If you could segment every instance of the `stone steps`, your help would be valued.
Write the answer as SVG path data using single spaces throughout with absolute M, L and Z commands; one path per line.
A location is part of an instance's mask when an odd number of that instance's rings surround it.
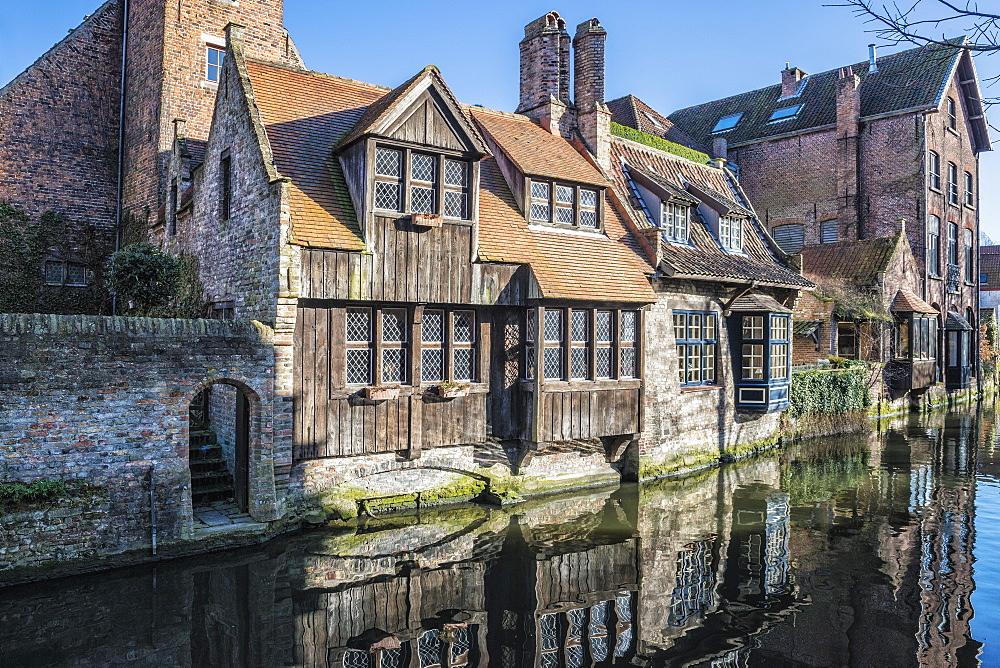
M 191 488 L 193 505 L 202 505 L 217 501 L 225 501 L 233 497 L 234 484 L 215 433 L 208 428 L 193 428 L 189 433 L 189 458 L 191 473 Z

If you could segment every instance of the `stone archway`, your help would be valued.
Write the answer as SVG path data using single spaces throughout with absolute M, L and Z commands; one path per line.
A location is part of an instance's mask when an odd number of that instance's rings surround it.
M 228 379 L 214 379 L 203 384 L 195 394 L 189 406 L 188 460 L 191 477 L 191 495 L 193 508 L 224 504 L 232 505 L 239 513 L 246 513 L 250 510 L 251 490 L 251 462 L 254 443 L 259 440 L 260 403 L 256 393 L 242 383 Z

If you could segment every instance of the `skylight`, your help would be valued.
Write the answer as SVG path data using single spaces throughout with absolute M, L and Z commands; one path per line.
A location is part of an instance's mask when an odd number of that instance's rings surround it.
M 643 111 L 643 113 L 648 120 L 658 129 L 664 129 L 664 127 L 653 115 L 646 111 Z
M 734 128 L 742 117 L 743 113 L 742 112 L 721 117 L 711 131 L 713 133 L 727 131 Z
M 803 105 L 799 104 L 799 105 L 784 107 L 774 110 L 768 121 L 769 122 L 784 120 L 796 117 Z

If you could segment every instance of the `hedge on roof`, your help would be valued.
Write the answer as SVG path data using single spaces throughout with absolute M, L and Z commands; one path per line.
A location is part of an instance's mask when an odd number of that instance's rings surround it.
M 676 143 L 649 134 L 637 129 L 619 124 L 611 121 L 611 133 L 615 136 L 626 139 L 677 155 L 692 161 L 702 164 L 709 162 L 709 155 Z

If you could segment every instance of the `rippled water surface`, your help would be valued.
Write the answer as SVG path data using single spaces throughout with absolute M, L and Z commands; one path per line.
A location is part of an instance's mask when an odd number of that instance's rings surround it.
M 1000 452 L 992 407 L 972 407 L 961 411 L 900 418 L 867 435 L 817 440 L 684 479 L 536 500 L 506 509 L 471 506 L 368 519 L 352 530 L 317 530 L 279 539 L 251 549 L 0 590 L 0 666 L 293 666 L 353 668 L 659 666 L 1000 666 Z

